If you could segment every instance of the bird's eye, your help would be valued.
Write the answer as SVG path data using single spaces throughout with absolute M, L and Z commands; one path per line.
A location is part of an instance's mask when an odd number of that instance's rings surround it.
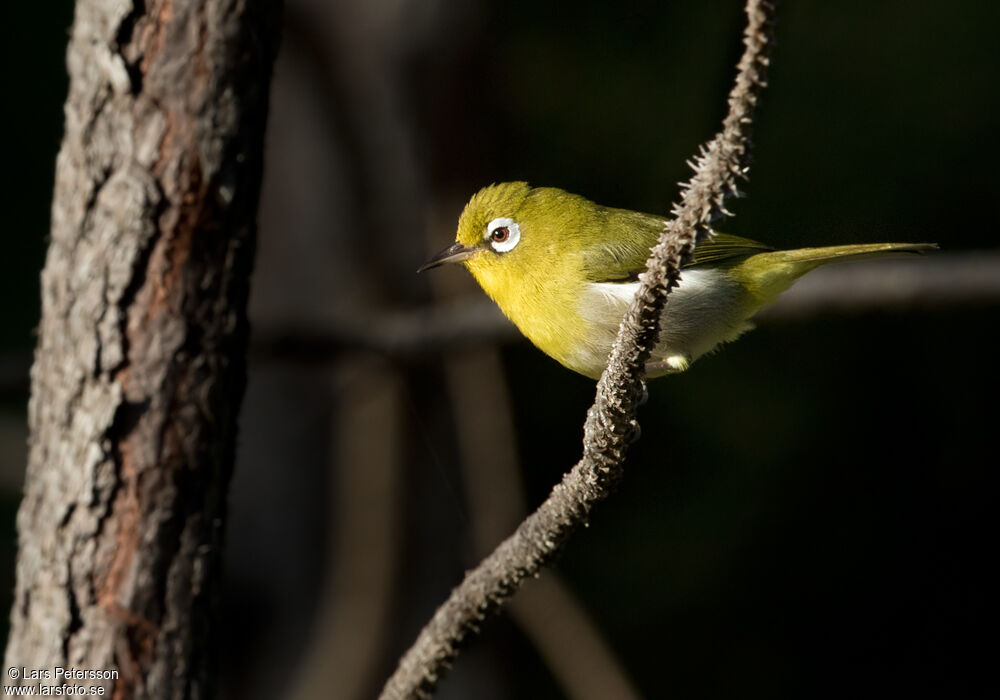
M 518 224 L 511 219 L 506 217 L 501 217 L 495 219 L 488 224 L 484 234 L 484 238 L 492 249 L 498 253 L 505 253 L 513 249 L 519 243 L 520 237 L 520 230 Z

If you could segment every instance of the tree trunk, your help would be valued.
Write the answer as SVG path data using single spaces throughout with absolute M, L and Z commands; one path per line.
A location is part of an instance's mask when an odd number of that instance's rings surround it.
M 217 590 L 227 487 L 232 467 L 236 418 L 245 383 L 246 301 L 253 254 L 268 87 L 278 33 L 278 0 L 78 0 L 67 56 L 70 80 L 64 140 L 57 161 L 50 247 L 41 281 L 43 306 L 29 408 L 31 434 L 25 493 L 18 517 L 19 547 L 16 590 L 6 657 L 7 683 L 59 685 L 60 679 L 43 679 L 58 667 L 118 673 L 103 685 L 114 698 L 197 698 L 209 696 L 212 602 Z

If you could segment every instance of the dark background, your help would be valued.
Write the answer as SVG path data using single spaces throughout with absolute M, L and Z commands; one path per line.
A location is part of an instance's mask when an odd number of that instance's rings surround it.
M 987 652 L 996 587 L 985 573 L 995 554 L 996 306 L 966 305 L 943 309 L 817 318 L 761 328 L 680 376 L 653 382 L 623 484 L 570 545 L 554 568 L 584 605 L 641 693 L 649 697 L 903 696 L 931 691 L 950 697 L 983 697 L 996 691 L 995 654 Z M 463 201 L 485 183 L 515 179 L 558 186 L 613 206 L 666 213 L 689 172 L 683 162 L 716 132 L 741 46 L 742 4 L 733 1 L 396 3 L 289 0 L 283 48 L 276 74 L 252 319 L 261 332 L 289 320 L 318 327 L 355 309 L 415 309 L 459 285 L 460 269 L 411 275 L 428 253 L 450 241 Z M 1000 6 L 994 1 L 783 2 L 769 88 L 758 113 L 752 177 L 725 230 L 780 246 L 879 241 L 937 241 L 945 252 L 996 247 Z M 390 519 L 395 564 L 371 675 L 359 683 L 370 695 L 435 606 L 474 562 L 452 413 L 441 356 L 399 359 L 344 353 L 318 364 L 257 357 L 252 365 L 230 521 L 229 572 L 223 603 L 227 636 L 223 686 L 232 697 L 276 697 L 287 693 L 316 636 L 329 580 L 358 562 L 338 561 L 337 499 L 349 499 L 338 458 L 338 420 L 352 405 L 344 376 L 395 376 L 404 395 L 393 501 L 369 509 Z M 26 384 L 65 91 L 64 49 L 73 8 L 65 2 L 12 4 L 4 58 L 8 125 L 0 357 L 1 608 L 9 604 L 15 551 L 14 520 L 24 459 Z M 566 371 L 521 340 L 502 344 L 502 366 L 529 505 L 535 506 L 580 454 L 582 418 L 593 397 L 593 382 Z M 561 697 L 560 686 L 515 624 L 505 617 L 490 623 L 442 687 L 441 697 Z M 372 424 L 370 440 L 383 440 L 387 426 Z

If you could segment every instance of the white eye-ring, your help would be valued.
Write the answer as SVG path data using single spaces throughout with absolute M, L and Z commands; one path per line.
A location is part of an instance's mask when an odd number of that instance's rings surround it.
M 504 253 L 509 251 L 516 247 L 520 239 L 519 225 L 510 218 L 504 217 L 500 217 L 491 221 L 487 226 L 484 238 L 489 244 L 493 250 L 499 253 Z

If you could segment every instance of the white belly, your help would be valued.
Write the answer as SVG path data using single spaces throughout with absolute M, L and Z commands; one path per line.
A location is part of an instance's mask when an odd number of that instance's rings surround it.
M 683 271 L 679 286 L 670 293 L 662 316 L 660 340 L 651 357 L 651 363 L 675 357 L 691 362 L 722 343 L 731 341 L 753 326 L 748 320 L 757 310 L 745 290 L 717 269 L 696 268 Z M 580 300 L 580 315 L 592 325 L 588 343 L 578 350 L 575 369 L 593 377 L 599 376 L 605 366 L 622 318 L 635 296 L 639 282 L 626 283 L 594 283 L 588 285 Z

